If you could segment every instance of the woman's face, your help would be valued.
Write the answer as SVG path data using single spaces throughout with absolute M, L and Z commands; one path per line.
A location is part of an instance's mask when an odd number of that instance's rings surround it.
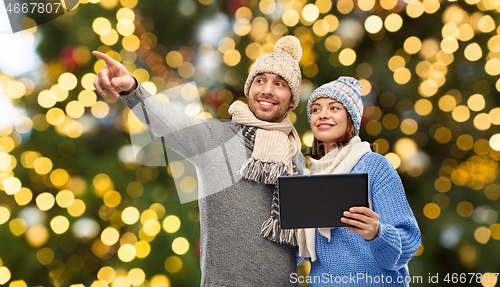
M 311 107 L 311 128 L 315 138 L 320 141 L 325 145 L 325 152 L 327 153 L 336 147 L 336 142 L 346 133 L 347 127 L 347 112 L 343 105 L 334 99 L 323 97 L 324 98 L 319 98 L 314 101 Z

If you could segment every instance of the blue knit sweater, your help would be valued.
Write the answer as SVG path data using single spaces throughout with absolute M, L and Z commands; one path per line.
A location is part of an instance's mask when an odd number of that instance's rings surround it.
M 409 286 L 408 281 L 410 281 L 408 263 L 420 247 L 421 237 L 416 220 L 406 198 L 403 186 L 399 176 L 389 160 L 383 156 L 373 152 L 369 152 L 362 157 L 350 173 L 369 173 L 369 196 L 372 208 L 379 216 L 379 235 L 371 240 L 365 240 L 358 234 L 342 227 L 332 229 L 330 242 L 316 230 L 316 247 L 317 259 L 311 263 L 311 270 L 308 278 L 302 278 L 302 282 L 310 281 L 310 286 Z M 303 261 L 299 256 L 298 261 Z

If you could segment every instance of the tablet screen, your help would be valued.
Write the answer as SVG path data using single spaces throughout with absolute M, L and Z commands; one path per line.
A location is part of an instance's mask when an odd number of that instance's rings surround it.
M 284 229 L 334 227 L 344 227 L 349 225 L 342 222 L 343 212 L 354 206 L 363 206 L 368 207 L 368 173 L 348 173 L 350 174 L 284 176 L 278 178 L 278 189 L 280 216 L 280 226 Z

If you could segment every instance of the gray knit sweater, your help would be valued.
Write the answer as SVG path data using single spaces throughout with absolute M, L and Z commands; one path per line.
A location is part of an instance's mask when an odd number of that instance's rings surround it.
M 133 93 L 120 97 L 123 101 L 142 122 L 147 125 L 155 138 L 186 158 L 196 166 L 198 183 L 201 234 L 200 238 L 201 264 L 202 275 L 201 286 L 236 286 L 240 287 L 271 286 L 297 286 L 290 282 L 291 274 L 296 272 L 296 248 L 272 242 L 260 235 L 261 225 L 270 215 L 273 190 L 274 186 L 245 180 L 236 172 L 247 158 L 251 156 L 252 151 L 234 123 L 228 121 L 224 122 L 215 119 L 201 120 L 194 120 L 184 114 L 177 111 L 161 99 L 152 95 L 140 85 Z M 306 162 L 301 154 L 293 162 L 299 169 L 299 174 L 303 174 Z

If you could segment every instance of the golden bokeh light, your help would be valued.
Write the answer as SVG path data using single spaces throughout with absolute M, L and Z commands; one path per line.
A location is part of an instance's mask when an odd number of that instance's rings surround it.
M 82 86 L 84 89 L 92 91 L 96 89 L 95 88 L 93 85 L 94 79 L 95 81 L 96 74 L 92 73 L 87 73 L 82 77 L 81 82 Z
M 63 216 L 56 216 L 51 220 L 50 225 L 54 233 L 58 234 L 62 234 L 68 230 L 70 224 L 67 218 Z
M 128 281 L 131 285 L 136 286 L 142 285 L 146 278 L 146 274 L 145 273 L 142 269 L 138 268 L 134 268 L 130 270 L 127 275 Z
M 46 119 L 48 123 L 55 126 L 60 124 L 64 122 L 65 118 L 65 114 L 63 110 L 59 108 L 55 107 L 48 110 L 46 115 Z
M 473 148 L 474 141 L 472 136 L 465 134 L 458 136 L 456 143 L 459 149 L 460 148 L 462 150 L 467 151 Z
M 56 202 L 60 208 L 66 208 L 69 206 L 74 202 L 75 198 L 74 194 L 72 191 L 68 190 L 61 190 L 56 196 Z
M 409 54 L 415 54 L 421 50 L 422 44 L 419 38 L 414 36 L 410 36 L 412 37 L 407 38 L 404 43 L 404 50 Z
M 71 73 L 64 73 L 60 75 L 58 81 L 59 86 L 69 91 L 74 89 L 76 86 L 78 82 L 78 81 L 75 75 Z
M 54 257 L 54 253 L 52 249 L 46 247 L 41 249 L 36 253 L 36 256 L 39 261 L 42 265 L 47 265 L 51 263 L 53 261 Z
M 57 95 L 53 92 L 48 90 L 44 90 L 40 92 L 38 96 L 38 103 L 41 107 L 48 108 L 49 108 L 55 105 L 57 101 Z
M 395 13 L 392 13 L 385 18 L 384 23 L 384 27 L 390 32 L 395 32 L 402 28 L 403 23 L 403 19 L 402 18 L 399 14 Z
M 399 0 L 380 0 L 380 5 L 383 9 L 387 10 L 391 10 L 397 5 L 398 1 Z
M 491 123 L 489 115 L 486 113 L 481 113 L 477 115 L 474 118 L 473 122 L 476 129 L 481 130 L 486 130 L 490 128 L 491 127 Z
M 105 193 L 103 197 L 104 204 L 109 207 L 114 207 L 118 206 L 121 202 L 121 200 L 122 198 L 120 193 L 114 190 L 110 190 Z
M 91 112 L 94 117 L 99 118 L 103 118 L 107 116 L 109 112 L 109 107 L 107 103 L 103 101 L 97 101 L 91 108 Z
M 78 96 L 78 101 L 85 107 L 89 107 L 93 106 L 96 102 L 97 101 L 97 97 L 95 92 L 90 90 L 84 90 L 80 92 Z
M 348 14 L 353 10 L 354 6 L 354 1 L 350 0 L 339 0 L 337 3 L 337 9 L 340 13 L 344 14 Z
M 400 69 L 396 70 L 393 76 L 395 82 L 401 85 L 403 85 L 409 82 L 411 78 L 411 73 L 409 69 L 405 68 L 398 68 Z
M 118 39 L 119 39 L 119 35 L 117 31 L 115 29 L 109 28 L 110 29 L 105 29 L 100 36 L 101 42 L 106 45 L 108 46 L 112 46 L 117 43 Z
M 422 116 L 424 116 L 429 115 L 432 111 L 433 107 L 432 102 L 426 99 L 419 99 L 415 104 L 415 108 L 414 108 L 416 113 Z
M 104 266 L 99 270 L 97 274 L 97 278 L 107 284 L 111 284 L 114 281 L 116 274 L 115 270 L 112 267 L 108 266 Z
M 2 183 L 5 193 L 9 195 L 13 195 L 17 193 L 22 187 L 22 183 L 21 182 L 18 178 L 14 177 L 7 177 L 9 178 L 5 178 Z
M 136 251 L 133 245 L 129 244 L 123 244 L 118 250 L 117 254 L 119 259 L 124 262 L 128 262 L 132 261 L 135 257 L 136 255 Z
M 69 214 L 73 217 L 78 217 L 82 215 L 85 211 L 86 207 L 85 202 L 80 199 L 75 199 L 71 205 L 69 205 L 67 209 Z
M 453 109 L 452 114 L 453 119 L 458 122 L 464 122 L 468 120 L 470 116 L 470 111 L 468 107 L 464 105 L 460 105 Z
M 451 189 L 452 185 L 451 181 L 449 178 L 445 177 L 439 177 L 439 178 L 435 180 L 434 185 L 435 189 L 440 192 L 442 193 L 446 193 L 447 192 Z
M 58 187 L 62 187 L 66 185 L 70 179 L 70 177 L 67 171 L 63 169 L 54 169 L 50 174 L 50 180 L 54 186 Z
M 174 240 L 172 244 L 172 249 L 174 252 L 175 253 L 179 255 L 185 254 L 189 249 L 189 243 L 187 239 L 183 237 L 179 237 L 175 239 Z
M 35 225 L 31 226 L 26 230 L 25 237 L 29 245 L 30 245 L 35 248 L 41 247 L 42 246 L 46 243 L 49 238 L 49 232 L 45 226 L 43 225 L 37 224 L 39 225 Z
M 434 137 L 438 143 L 444 144 L 450 141 L 452 137 L 452 133 L 451 130 L 446 127 L 439 127 L 434 133 Z
M 500 60 L 497 58 L 493 58 L 489 60 L 488 60 L 485 66 L 485 68 L 486 72 L 490 75 L 495 76 L 500 74 Z
M 10 210 L 7 208 L 3 206 L 0 206 L 0 225 L 1 225 L 8 221 L 10 217 Z
M 150 286 L 153 287 L 171 287 L 171 285 L 170 281 L 168 277 L 164 275 L 156 275 L 152 277 L 150 281 Z M 201 1 L 205 1 L 207 0 L 203 0 Z
M 337 29 L 339 25 L 339 21 L 337 17 L 334 15 L 333 15 L 329 14 L 331 15 L 326 15 L 323 20 L 326 21 L 327 24 L 328 22 L 329 32 L 333 32 Z M 332 2 L 328 1 L 326 2 L 330 2 L 330 3 Z M 321 1 L 323 0 L 318 0 Z
M 447 53 L 451 54 L 455 52 L 459 47 L 458 41 L 457 41 L 455 37 L 447 37 L 442 40 L 440 45 L 442 50 Z
M 495 20 L 489 15 L 484 15 L 479 21 L 477 25 L 479 30 L 484 33 L 489 33 L 493 31 L 496 27 Z
M 491 109 L 489 113 L 490 120 L 492 124 L 496 125 L 500 125 L 500 108 L 496 107 L 496 108 Z
M 101 234 L 101 241 L 105 244 L 109 246 L 111 246 L 115 244 L 119 240 L 120 234 L 119 230 L 113 227 L 108 227 L 104 229 Z
M 139 219 L 139 215 L 140 217 L 139 211 L 134 207 L 128 207 L 124 209 L 121 215 L 122 219 L 124 223 L 130 225 L 135 224 Z
M 465 48 L 464 53 L 465 56 L 467 60 L 471 61 L 475 61 L 480 60 L 483 54 L 482 53 L 481 47 L 476 43 L 471 43 Z
M 140 241 L 139 241 L 134 244 L 134 248 L 136 249 L 136 257 L 139 258 L 145 258 L 150 254 L 151 248 L 151 247 L 148 242 L 142 240 Z
M 178 231 L 181 225 L 181 221 L 180 220 L 177 216 L 173 215 L 170 215 L 165 218 L 163 222 L 163 229 L 168 233 L 174 233 Z
M 457 104 L 455 97 L 454 97 L 451 95 L 445 95 L 441 97 L 438 103 L 439 108 L 443 111 L 446 112 L 450 112 L 455 109 L 455 108 Z
M 26 88 L 22 82 L 14 81 L 11 82 L 10 81 L 7 87 L 7 94 L 10 98 L 17 99 L 22 97 L 26 92 Z
M 382 125 L 379 121 L 375 120 L 371 120 L 366 124 L 365 128 L 367 133 L 370 135 L 374 136 L 379 134 L 382 130 Z
M 109 20 L 105 18 L 101 17 L 97 17 L 93 22 L 92 27 L 95 33 L 101 35 L 103 32 L 104 31 L 111 28 L 111 24 Z
M 461 201 L 463 202 L 458 203 L 456 209 L 457 213 L 461 216 L 466 218 L 471 216 L 473 211 L 473 206 L 470 202 L 466 201 Z
M 378 33 L 382 28 L 383 26 L 383 22 L 381 18 L 379 16 L 375 15 L 370 15 L 365 21 L 364 26 L 366 30 L 367 31 L 372 34 Z
M 319 14 L 319 10 L 317 6 L 313 4 L 309 4 L 305 6 L 302 11 L 302 15 L 306 21 L 311 22 L 315 21 L 318 18 Z
M 132 35 L 135 29 L 135 25 L 134 25 L 133 21 L 132 21 L 128 19 L 121 19 L 117 24 L 117 30 L 120 35 L 124 36 L 128 36 Z
M 388 66 L 391 71 L 395 72 L 400 69 L 404 67 L 406 63 L 403 57 L 399 56 L 400 55 L 395 55 L 389 59 Z
M 122 45 L 126 51 L 133 52 L 139 49 L 140 45 L 140 40 L 137 36 L 132 34 L 133 35 L 128 35 L 122 38 Z
M 22 187 L 18 192 L 14 194 L 14 198 L 16 202 L 19 206 L 23 206 L 26 205 L 31 202 L 33 195 L 30 189 L 26 188 L 27 187 Z
M 438 218 L 441 212 L 441 209 L 437 204 L 433 203 L 429 203 L 424 206 L 423 212 L 426 217 L 430 219 L 434 219 Z
M 325 47 L 328 51 L 332 52 L 336 52 L 337 51 L 341 48 L 342 44 L 341 38 L 335 35 L 330 35 L 325 41 Z
M 165 261 L 164 266 L 167 272 L 172 273 L 176 273 L 180 271 L 183 267 L 183 263 L 182 259 L 177 256 L 169 256 Z
M 11 277 L 11 275 L 10 270 L 6 267 L 5 266 L 1 266 L 0 269 L 0 284 L 3 285 L 9 281 Z
M 401 122 L 401 131 L 405 134 L 407 135 L 411 135 L 418 131 L 418 123 L 413 119 L 406 119 Z
M 343 49 L 339 54 L 339 60 L 341 64 L 345 66 L 349 66 L 353 64 L 356 60 L 356 55 L 355 51 L 349 48 L 345 48 L 347 49 Z
M 421 1 L 411 1 L 408 5 L 406 9 L 406 12 L 409 17 L 413 18 L 417 18 L 421 16 L 424 12 L 425 8 Z
M 477 228 L 474 233 L 474 237 L 478 243 L 479 242 L 481 244 L 485 244 L 489 241 L 490 237 L 490 232 L 489 228 L 484 226 L 481 226 Z
M 55 198 L 54 197 L 51 193 L 45 192 L 40 194 L 39 194 L 36 199 L 36 204 L 39 209 L 43 211 L 46 211 L 50 209 L 54 206 L 55 202 Z

